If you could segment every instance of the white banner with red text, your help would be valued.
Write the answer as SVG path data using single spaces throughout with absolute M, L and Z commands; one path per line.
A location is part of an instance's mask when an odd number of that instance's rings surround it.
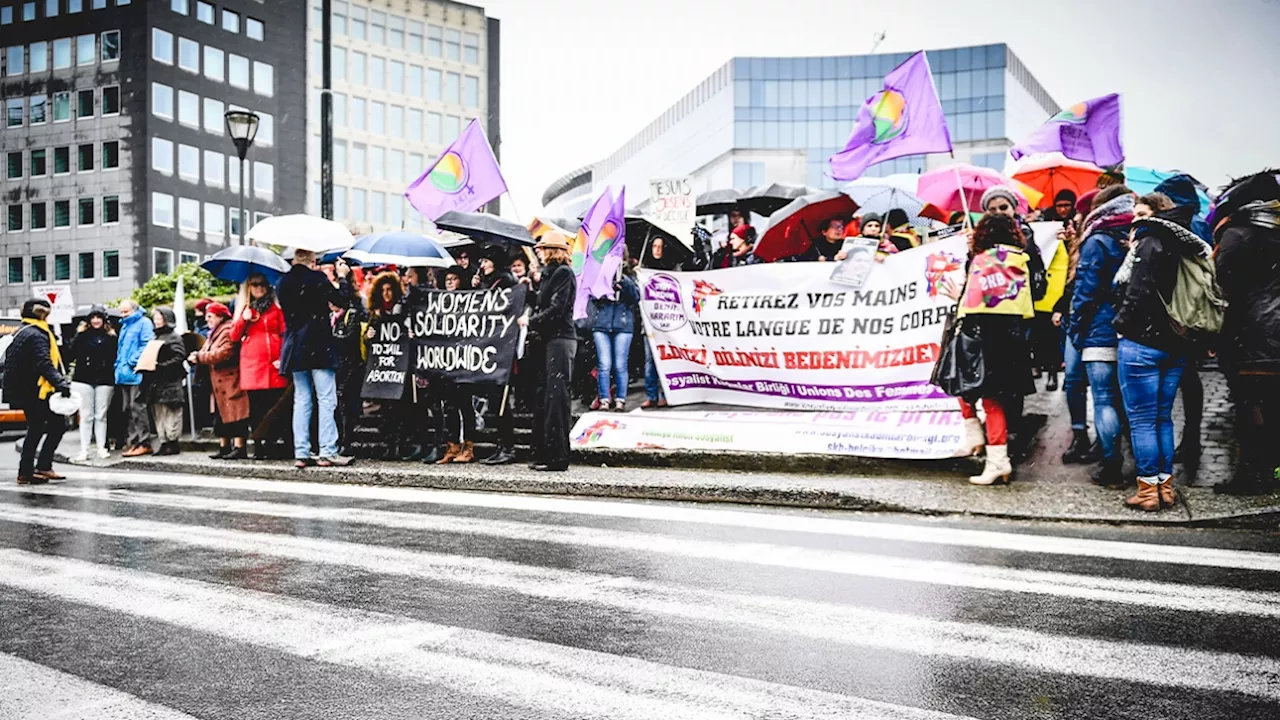
M 641 312 L 665 393 L 670 404 L 708 403 L 807 411 L 894 410 L 952 410 L 957 403 L 929 383 L 945 323 L 955 304 L 938 290 L 944 276 L 963 286 L 967 238 L 960 235 L 889 256 L 872 268 L 863 285 L 857 289 L 831 282 L 831 263 L 772 263 L 703 272 L 641 271 Z
M 729 451 L 757 453 L 816 454 L 925 460 L 955 457 L 962 453 L 963 420 L 953 400 L 951 411 L 899 411 L 865 410 L 845 412 L 798 412 L 676 411 L 616 413 L 590 412 L 581 417 L 571 433 L 571 446 L 577 449 Z

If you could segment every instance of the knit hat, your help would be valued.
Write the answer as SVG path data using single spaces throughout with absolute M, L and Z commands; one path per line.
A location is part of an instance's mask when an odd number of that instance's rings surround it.
M 96 316 L 100 317 L 105 320 L 109 317 L 106 308 L 99 304 L 94 304 L 87 315 L 87 319 Z
M 895 229 L 909 224 L 910 218 L 904 209 L 898 208 L 892 208 L 886 214 L 882 224 L 891 229 Z
M 204 314 L 207 310 L 208 306 L 214 302 L 212 299 L 204 298 L 197 301 L 194 305 L 194 311 L 198 314 Z
M 22 307 L 21 312 L 21 317 L 32 319 L 44 319 L 51 313 L 51 304 L 46 298 L 33 298 L 26 301 Z
M 1068 188 L 1064 188 L 1055 195 L 1054 202 L 1055 204 L 1059 202 L 1069 202 L 1074 206 L 1077 200 L 1077 196 L 1075 192 Z
M 207 303 L 204 307 L 204 313 L 208 314 L 210 313 L 225 318 L 231 318 L 231 311 L 227 306 L 221 303 L 212 301 L 207 301 Z M 199 308 L 199 304 L 197 304 L 197 308 Z
M 1013 189 L 1005 185 L 996 185 L 987 189 L 981 197 L 980 204 L 981 209 L 985 212 L 990 202 L 997 198 L 1005 198 L 1015 209 L 1019 204 L 1019 199 Z
M 754 236 L 753 228 L 747 224 L 742 224 L 732 230 L 732 234 L 737 237 L 748 242 L 754 240 L 753 234 Z
M 467 271 L 459 265 L 454 265 L 445 270 L 445 276 L 454 275 L 460 280 L 461 280 L 467 276 Z
M 482 251 L 481 258 L 488 259 L 494 264 L 496 271 L 501 271 L 506 269 L 510 263 L 509 254 L 505 246 L 494 244 L 485 247 Z
M 860 216 L 860 224 L 865 227 L 868 223 L 874 222 L 883 224 L 882 217 L 878 214 L 871 211 Z

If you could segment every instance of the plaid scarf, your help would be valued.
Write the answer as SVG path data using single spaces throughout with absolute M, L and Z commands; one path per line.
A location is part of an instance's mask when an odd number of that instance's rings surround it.
M 1233 215 L 1232 224 L 1237 225 L 1247 224 L 1266 229 L 1280 229 L 1280 200 L 1272 200 L 1268 201 L 1256 201 L 1244 205 Z

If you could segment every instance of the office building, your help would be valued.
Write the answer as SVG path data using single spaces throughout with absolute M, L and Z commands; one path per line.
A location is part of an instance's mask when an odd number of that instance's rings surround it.
M 305 70 L 294 60 L 305 51 L 305 4 L 256 0 L 0 0 L 0 91 L 5 107 L 0 149 L 5 160 L 0 231 L 4 269 L 0 308 L 10 311 L 31 295 L 33 285 L 69 286 L 78 305 L 122 298 L 155 274 L 169 271 L 179 263 L 199 261 L 229 244 L 241 226 L 271 214 L 302 211 L 305 198 Z M 246 166 L 246 219 L 238 217 L 240 166 L 222 117 L 226 109 L 254 110 L 262 120 Z
M 472 118 L 479 118 L 496 153 L 500 153 L 498 88 L 500 21 L 486 16 L 482 8 L 446 0 L 333 0 L 331 72 L 334 122 L 333 179 L 334 218 L 362 231 L 424 228 L 423 218 L 404 199 L 405 188 L 432 164 Z M 311 0 L 308 28 L 311 51 L 308 55 L 308 212 L 320 214 L 320 90 L 322 86 L 322 12 L 319 0 Z
M 726 63 L 615 152 L 595 164 L 566 174 L 548 188 L 542 200 L 552 214 L 571 215 L 582 211 L 604 187 L 626 185 L 629 198 L 646 198 L 650 178 L 692 175 L 698 191 L 730 187 L 740 189 L 772 182 L 805 184 L 822 189 L 838 185 L 829 175 L 828 157 L 843 149 L 864 99 L 878 91 L 886 74 L 910 56 L 904 53 L 841 57 L 735 58 Z M 1006 44 L 928 51 L 928 57 L 959 161 L 1001 169 L 1013 140 L 1022 137 L 1060 109 Z M 873 166 L 867 174 L 916 173 L 951 162 L 950 155 L 903 157 Z

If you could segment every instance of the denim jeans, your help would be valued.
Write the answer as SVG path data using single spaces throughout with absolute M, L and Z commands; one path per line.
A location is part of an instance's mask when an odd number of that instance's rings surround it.
M 1080 353 L 1068 338 L 1064 344 L 1064 355 L 1065 369 L 1063 381 L 1063 388 L 1066 398 L 1072 430 L 1087 430 L 1087 378 L 1085 366 Z
M 338 453 L 338 433 L 335 413 L 337 406 L 336 373 L 331 369 L 292 372 L 294 386 L 293 429 L 296 460 L 310 458 L 311 438 L 310 428 L 315 404 L 319 406 L 319 457 L 335 457 Z M 317 402 L 313 404 L 313 391 Z
M 651 343 L 647 337 L 644 337 L 645 363 L 645 386 L 646 396 L 649 401 L 656 402 L 661 399 L 665 399 L 659 375 L 656 369 Z
M 614 398 L 625 401 L 628 384 L 628 362 L 632 337 L 632 333 L 623 332 L 613 333 L 594 331 L 593 335 L 597 358 L 597 380 L 599 397 L 602 402 L 610 398 L 610 372 L 616 377 Z
M 1186 357 L 1172 355 L 1127 339 L 1121 339 L 1118 348 L 1118 371 L 1126 413 L 1129 419 L 1132 443 L 1139 476 L 1149 482 L 1163 474 L 1172 474 L 1175 446 L 1172 410 L 1186 361 Z
M 1117 405 L 1120 401 L 1117 377 L 1117 363 L 1104 361 L 1090 361 L 1085 363 L 1089 387 L 1093 398 L 1095 431 L 1105 459 L 1116 460 L 1120 451 L 1118 442 L 1121 429 L 1121 422 Z

